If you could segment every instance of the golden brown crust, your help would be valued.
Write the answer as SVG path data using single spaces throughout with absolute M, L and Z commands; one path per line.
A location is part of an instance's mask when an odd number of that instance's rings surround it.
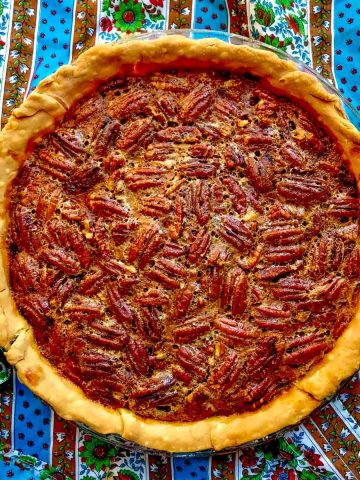
M 72 383 L 59 375 L 41 355 L 34 341 L 32 331 L 22 331 L 6 353 L 7 360 L 16 367 L 19 379 L 33 391 L 45 400 L 64 418 L 85 423 L 100 433 L 115 433 L 147 447 L 175 452 L 187 452 L 197 450 L 214 449 L 218 450 L 262 437 L 287 426 L 297 423 L 321 403 L 295 387 L 257 411 L 228 417 L 214 417 L 196 422 L 182 423 L 173 423 L 144 419 L 125 409 L 113 410 L 87 399 L 80 389 Z
M 97 46 L 84 53 L 73 65 L 63 67 L 39 84 L 35 92 L 14 112 L 0 136 L 1 171 L 0 176 L 0 234 L 4 243 L 7 228 L 6 189 L 32 146 L 45 134 L 53 130 L 56 123 L 77 100 L 111 77 L 158 69 L 162 65 L 174 65 L 180 61 L 191 67 L 201 65 L 237 71 L 247 71 L 265 78 L 276 89 L 303 102 L 311 109 L 337 140 L 358 178 L 360 171 L 360 134 L 346 119 L 337 97 L 325 90 L 315 77 L 299 71 L 294 63 L 280 59 L 276 54 L 263 50 L 254 51 L 251 47 L 230 45 L 213 39 L 195 41 L 179 36 L 168 36 L 149 42 L 136 40 L 119 44 Z M 0 344 L 6 348 L 8 361 L 16 367 L 20 379 L 65 418 L 84 422 L 101 433 L 117 433 L 128 439 L 153 448 L 172 451 L 189 451 L 211 448 L 220 449 L 261 437 L 288 425 L 296 423 L 318 406 L 320 401 L 335 391 L 339 384 L 356 370 L 360 363 L 360 312 L 353 320 L 332 351 L 295 386 L 262 408 L 254 412 L 226 417 L 214 417 L 194 423 L 161 422 L 143 419 L 126 410 L 111 410 L 87 399 L 80 389 L 57 373 L 41 355 L 35 344 L 31 329 L 17 310 L 10 293 L 7 277 L 7 263 L 5 252 L 0 258 L 0 306 Z
M 86 398 L 82 391 L 72 383 L 59 375 L 41 355 L 36 346 L 34 340 L 31 330 L 20 332 L 16 339 L 9 349 L 6 354 L 7 359 L 11 364 L 16 365 L 18 376 L 21 382 L 25 384 L 37 394 L 46 400 L 63 418 L 75 421 L 87 423 L 90 427 L 101 433 L 109 433 L 113 430 L 122 435 L 123 428 L 121 415 L 117 412 L 92 401 Z

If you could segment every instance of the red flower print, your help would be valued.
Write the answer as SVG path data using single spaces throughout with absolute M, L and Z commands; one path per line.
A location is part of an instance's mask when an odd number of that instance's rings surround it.
M 150 0 L 150 3 L 155 6 L 158 7 L 162 8 L 163 6 L 163 0 Z
M 277 480 L 279 479 L 279 475 L 283 474 L 284 473 L 285 473 L 283 469 L 278 466 L 277 466 L 274 472 L 271 476 L 271 480 Z
M 305 450 L 304 452 L 304 456 L 310 465 L 314 466 L 315 467 L 322 467 L 323 465 L 323 463 L 319 454 L 317 454 L 309 450 Z
M 250 468 L 256 465 L 257 461 L 254 451 L 251 449 L 247 449 L 246 451 L 245 449 L 243 455 L 241 455 L 240 459 L 244 468 Z
M 100 22 L 102 31 L 105 32 L 105 31 L 110 32 L 113 28 L 112 21 L 107 17 L 102 17 Z

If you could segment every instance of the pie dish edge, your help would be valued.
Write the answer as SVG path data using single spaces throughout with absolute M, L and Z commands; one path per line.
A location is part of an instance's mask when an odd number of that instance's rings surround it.
M 116 75 L 127 75 L 134 66 L 155 70 L 160 66 L 181 60 L 196 64 L 202 61 L 207 65 L 220 66 L 227 70 L 244 70 L 267 78 L 274 88 L 300 100 L 311 108 L 337 139 L 347 158 L 351 158 L 351 165 L 357 177 L 360 173 L 360 134 L 345 117 L 338 98 L 326 91 L 317 78 L 298 70 L 293 62 L 279 59 L 276 54 L 260 49 L 255 52 L 252 47 L 230 45 L 215 39 L 191 40 L 181 36 L 170 36 L 147 42 L 136 40 L 118 44 L 99 45 L 82 54 L 74 64 L 62 67 L 54 74 L 42 81 L 37 88 L 19 108 L 15 109 L 0 137 L 0 153 L 2 165 L 0 176 L 0 233 L 3 245 L 0 261 L 0 345 L 6 348 L 8 361 L 16 366 L 20 380 L 51 405 L 63 418 L 84 422 L 100 433 L 117 433 L 144 446 L 169 451 L 190 451 L 214 448 L 218 450 L 262 437 L 291 424 L 295 424 L 320 404 L 322 400 L 334 392 L 342 381 L 356 371 L 360 363 L 360 311 L 356 315 L 333 349 L 293 387 L 257 411 L 224 417 L 214 417 L 199 421 L 186 423 L 164 422 L 144 419 L 125 409 L 114 410 L 88 400 L 79 388 L 59 374 L 40 353 L 35 343 L 31 328 L 18 311 L 9 290 L 5 242 L 7 227 L 7 206 L 6 189 L 25 159 L 31 144 L 39 141 L 43 135 L 53 130 L 55 125 L 75 102 L 102 82 Z

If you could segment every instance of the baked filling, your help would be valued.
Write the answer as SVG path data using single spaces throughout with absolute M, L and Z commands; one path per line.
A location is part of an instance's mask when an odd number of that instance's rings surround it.
M 115 408 L 125 407 L 144 417 L 172 421 L 194 421 L 216 415 L 227 415 L 255 410 L 292 385 L 327 353 L 353 317 L 359 296 L 360 256 L 358 241 L 359 198 L 356 183 L 334 142 L 306 110 L 289 100 L 272 93 L 266 85 L 249 75 L 178 70 L 112 80 L 76 105 L 54 131 L 37 146 L 14 180 L 10 192 L 10 225 L 8 243 L 11 288 L 19 310 L 31 326 L 42 355 L 64 376 L 72 380 L 90 398 Z

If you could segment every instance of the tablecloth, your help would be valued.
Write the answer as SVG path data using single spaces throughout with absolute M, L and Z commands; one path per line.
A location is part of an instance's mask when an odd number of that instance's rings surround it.
M 5 124 L 11 112 L 36 86 L 40 80 L 61 66 L 77 58 L 81 52 L 96 43 L 114 41 L 139 32 L 164 29 L 197 28 L 236 33 L 262 41 L 289 53 L 309 65 L 340 90 L 356 111 L 360 111 L 360 0 L 68 0 L 0 0 L 0 100 L 1 126 Z M 241 449 L 233 453 L 191 458 L 158 456 L 117 449 L 60 418 L 12 375 L 0 388 L 0 480 L 11 478 L 18 480 L 89 480 L 93 479 L 134 480 L 236 480 L 240 479 L 267 480 L 360 479 L 360 378 L 357 374 L 329 404 L 314 413 L 300 425 L 279 438 L 254 449 Z M 0 381 L 7 377 L 6 366 L 0 362 Z M 359 119 L 349 110 L 350 119 L 360 128 Z

